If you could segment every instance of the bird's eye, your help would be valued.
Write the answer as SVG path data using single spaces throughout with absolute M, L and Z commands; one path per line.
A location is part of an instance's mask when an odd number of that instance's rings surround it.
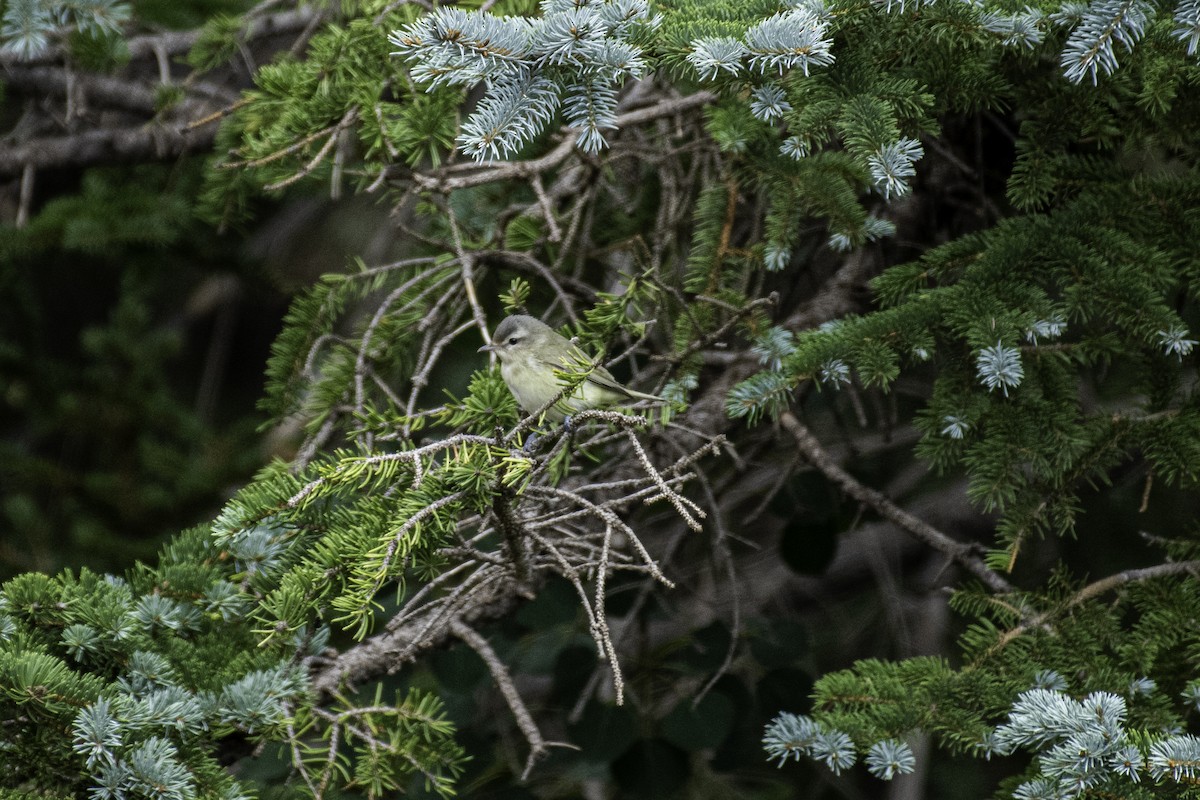
M 519 338 L 514 336 L 509 339 L 508 342 L 509 345 L 515 345 L 519 342 Z

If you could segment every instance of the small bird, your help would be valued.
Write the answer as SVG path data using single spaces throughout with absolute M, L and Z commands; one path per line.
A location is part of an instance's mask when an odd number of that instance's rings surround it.
M 513 315 L 504 319 L 495 330 L 491 343 L 480 347 L 478 352 L 495 352 L 501 361 L 501 375 L 520 407 L 531 415 L 563 391 L 564 383 L 555 377 L 554 371 L 570 370 L 573 364 L 590 360 L 569 340 L 538 319 L 525 315 Z M 596 366 L 582 383 L 545 412 L 546 420 L 560 423 L 570 415 L 581 411 L 640 400 L 665 402 L 662 398 L 630 389 L 619 383 L 607 369 Z

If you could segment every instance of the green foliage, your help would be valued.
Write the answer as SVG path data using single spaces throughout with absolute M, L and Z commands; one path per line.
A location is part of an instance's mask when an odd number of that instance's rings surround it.
M 1098 184 L 1050 214 L 1022 216 L 926 253 L 918 262 L 892 269 L 874 282 L 884 308 L 863 318 L 843 320 L 831 329 L 800 336 L 777 378 L 755 377 L 731 395 L 731 411 L 752 417 L 779 406 L 777 388 L 811 377 L 830 383 L 830 365 L 839 362 L 854 371 L 861 385 L 888 387 L 902 366 L 932 361 L 938 369 L 931 400 L 916 419 L 924 437 L 917 450 L 941 469 L 965 468 L 972 481 L 968 493 L 986 509 L 1002 511 L 994 566 L 1009 570 L 1024 541 L 1033 536 L 1074 531 L 1075 495 L 1081 486 L 1103 482 L 1110 468 L 1139 452 L 1157 475 L 1174 484 L 1192 485 L 1194 398 L 1179 385 L 1189 367 L 1178 356 L 1168 333 L 1185 328 L 1173 305 L 1187 287 L 1176 266 L 1193 262 L 1189 213 L 1200 187 L 1194 172 Z M 1113 363 L 1131 365 L 1129 379 L 1141 382 L 1144 404 L 1088 410 L 1081 395 L 1080 377 L 1110 369 Z M 990 373 L 989 358 L 998 343 L 1015 353 L 1023 374 L 1006 377 Z M 1122 396 L 1130 389 L 1123 380 L 1113 389 Z
M 3 25 L 0 29 L 0 48 L 27 60 L 43 53 L 54 40 L 75 31 L 92 36 L 112 35 L 118 32 L 122 23 L 129 19 L 131 9 L 128 3 L 111 0 L 93 0 L 85 3 L 48 0 L 9 0 L 3 10 Z
M 947 749 L 987 756 L 1008 754 L 1022 745 L 1034 749 L 1066 739 L 1057 749 L 1044 751 L 1012 783 L 1048 780 L 1069 796 L 1098 785 L 1128 793 L 1147 777 L 1156 778 L 1165 796 L 1185 796 L 1190 766 L 1176 772 L 1163 766 L 1169 761 L 1187 764 L 1194 737 L 1175 735 L 1194 711 L 1195 700 L 1178 677 L 1160 682 L 1146 676 L 1179 675 L 1181 654 L 1194 650 L 1198 643 L 1178 625 L 1200 604 L 1194 580 L 1170 577 L 1150 578 L 1119 591 L 1117 603 L 1098 598 L 1097 588 L 1072 585 L 1061 574 L 1051 585 L 1051 597 L 1014 597 L 1000 605 L 991 597 L 964 591 L 955 597 L 956 608 L 979 619 L 960 638 L 966 663 L 954 670 L 940 658 L 918 658 L 895 662 L 867 661 L 822 677 L 815 686 L 812 717 L 814 741 L 806 742 L 793 717 L 774 723 L 774 756 L 782 758 L 804 754 L 827 759 L 819 744 L 831 730 L 847 734 L 858 754 L 865 754 L 871 745 L 887 739 L 911 737 L 917 731 L 933 734 Z M 1071 698 L 1110 704 L 1111 717 L 1097 716 L 1112 728 L 1099 740 L 1088 739 L 1085 726 L 1065 720 Z M 1069 748 L 1077 758 L 1056 761 Z M 1109 757 L 1121 749 L 1121 759 Z
M 232 579 L 253 564 L 217 547 L 206 526 L 183 533 L 166 547 L 155 569 L 141 564 L 125 579 L 82 571 L 52 577 L 30 572 L 0 586 L 0 713 L 5 722 L 6 763 L 0 774 L 4 786 L 75 795 L 99 784 L 128 797 L 223 796 L 247 791 L 219 763 L 213 744 L 235 745 L 239 740 L 292 742 L 299 758 L 312 760 L 319 751 L 330 785 L 363 784 L 371 797 L 405 788 L 411 775 L 424 775 L 436 793 L 447 796 L 462 759 L 437 698 L 411 691 L 383 711 L 337 708 L 324 715 L 314 713 L 307 678 L 295 662 L 308 648 L 319 649 L 325 635 L 284 637 L 264 646 L 243 611 L 258 602 L 249 585 Z M 326 759 L 330 739 L 347 731 L 358 764 L 353 775 Z
M 264 186 L 279 188 L 290 184 L 297 173 L 330 178 L 328 156 L 344 130 L 351 132 L 358 145 L 357 164 L 370 164 L 368 182 L 378 176 L 381 162 L 400 161 L 413 165 L 440 162 L 453 140 L 455 109 L 462 99 L 461 91 L 452 89 L 429 95 L 415 90 L 399 64 L 389 56 L 389 44 L 379 33 L 413 19 L 412 7 L 402 4 L 378 19 L 356 16 L 343 25 L 327 25 L 312 37 L 303 60 L 283 56 L 258 70 L 255 85 L 222 128 L 218 152 L 233 154 L 218 161 L 204 190 L 203 211 L 211 220 L 244 220 L 249 197 Z M 196 66 L 204 67 L 224 61 L 237 45 L 240 19 L 220 16 L 211 18 L 190 57 Z
M 0 523 L 13 547 L 5 552 L 3 574 L 30 568 L 55 569 L 64 562 L 108 569 L 151 554 L 182 517 L 203 518 L 220 502 L 228 482 L 245 479 L 256 465 L 252 420 L 224 418 L 249 413 L 249 397 L 239 412 L 222 405 L 220 426 L 196 400 L 196 389 L 177 374 L 190 348 L 203 349 L 180 298 L 194 298 L 238 283 L 239 258 L 233 248 L 195 220 L 191 213 L 200 165 L 194 162 L 169 169 L 154 166 L 96 170 L 84 174 L 78 194 L 65 194 L 47 202 L 26 228 L 0 235 L 0 380 L 0 485 Z
M 275 420 L 304 409 L 307 423 L 317 427 L 326 419 L 321 411 L 343 402 L 354 371 L 361 368 L 360 359 L 386 374 L 412 368 L 410 353 L 418 339 L 418 324 L 438 297 L 435 292 L 454 274 L 444 269 L 430 268 L 432 259 L 415 259 L 416 263 L 404 262 L 394 266 L 370 269 L 359 261 L 357 273 L 326 275 L 320 284 L 296 298 L 286 317 L 284 333 L 275 342 L 267 368 L 267 391 L 260 406 Z M 335 326 L 351 302 L 384 289 L 392 289 L 393 302 L 371 331 L 372 342 L 368 350 L 357 350 L 335 334 Z M 313 368 L 319 359 L 321 380 L 312 382 Z

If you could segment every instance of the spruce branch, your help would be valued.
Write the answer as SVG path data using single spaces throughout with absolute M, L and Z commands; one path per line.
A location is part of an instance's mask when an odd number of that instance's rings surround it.
M 792 436 L 801 452 L 807 460 L 831 481 L 839 486 L 850 496 L 872 508 L 883 517 L 960 565 L 996 593 L 1010 593 L 1015 590 L 1002 576 L 987 567 L 978 554 L 976 546 L 956 541 L 927 523 L 900 508 L 881 493 L 860 483 L 838 465 L 816 439 L 791 411 L 785 411 L 779 418 L 782 425 Z
M 291 175 L 277 181 L 264 185 L 265 191 L 276 191 L 298 182 L 313 172 L 325 159 L 334 147 L 342 133 L 358 121 L 358 106 L 351 106 L 337 124 L 328 129 L 328 135 L 325 142 L 314 156 L 298 170 Z
M 593 409 L 574 416 L 576 430 L 594 420 L 617 426 L 617 433 L 597 432 L 584 447 L 595 447 L 606 438 L 624 443 L 632 460 L 641 464 L 645 475 L 614 481 L 558 487 L 541 484 L 545 474 L 543 465 L 528 478 L 531 482 L 520 494 L 494 497 L 492 513 L 458 520 L 458 531 L 476 533 L 459 544 L 441 547 L 441 558 L 455 565 L 434 577 L 403 604 L 383 633 L 370 637 L 329 662 L 314 662 L 314 682 L 318 691 L 327 692 L 344 683 L 355 684 L 375 674 L 389 671 L 444 641 L 458 622 L 473 627 L 502 613 L 533 591 L 540 576 L 549 571 L 563 576 L 575 587 L 599 653 L 610 668 L 617 697 L 623 697 L 624 682 L 606 611 L 607 579 L 611 573 L 622 571 L 643 575 L 663 585 L 672 585 L 633 528 L 619 516 L 619 510 L 659 495 L 675 495 L 686 512 L 690 505 L 677 491 L 696 462 L 720 443 L 706 442 L 662 468 L 653 467 L 644 448 L 645 462 L 641 462 L 627 437 L 644 424 L 642 418 Z M 527 579 L 514 579 L 512 552 L 480 550 L 480 543 L 499 533 L 507 513 L 517 528 L 518 548 L 526 562 Z M 440 443 L 413 450 L 426 459 L 452 444 Z M 310 483 L 297 492 L 296 502 L 308 502 L 317 488 Z M 420 462 L 402 453 L 369 457 Z M 595 576 L 594 591 L 584 588 L 586 575 Z M 565 446 L 566 432 L 558 437 L 554 447 Z M 501 435 L 501 442 L 511 442 L 515 431 Z M 346 479 L 361 473 L 347 466 Z M 459 439 L 458 447 L 476 442 Z
M 1195 54 L 1200 44 L 1200 0 L 1180 0 L 1174 12 L 1174 18 L 1178 26 L 1172 33 L 1173 36 L 1187 43 L 1187 53 L 1190 57 Z
M 423 188 L 441 192 L 511 180 L 523 180 L 539 174 L 544 174 L 558 167 L 573 154 L 579 132 L 568 129 L 562 133 L 563 140 L 545 155 L 524 161 L 501 162 L 492 164 L 465 163 L 451 165 L 430 173 L 413 173 L 397 168 L 388 168 L 389 178 L 410 178 Z M 668 98 L 650 106 L 618 114 L 614 123 L 620 128 L 626 129 L 686 112 L 715 101 L 717 96 L 708 92 L 698 92 L 684 97 Z
M 639 79 L 646 69 L 639 49 L 630 38 L 639 24 L 652 28 L 656 24 L 645 2 L 624 2 L 616 4 L 545 3 L 542 17 L 533 21 L 520 17 L 495 17 L 485 12 L 465 12 L 452 8 L 440 8 L 392 34 L 390 41 L 399 48 L 394 52 L 414 64 L 413 75 L 433 88 L 445 84 L 470 84 L 485 81 L 485 96 L 462 127 L 458 140 L 461 150 L 479 162 L 499 159 L 514 154 L 548 126 L 560 105 L 564 105 L 568 122 L 578 126 L 578 143 L 588 153 L 598 152 L 606 143 L 601 130 L 615 127 L 616 90 L 613 86 L 628 78 Z
M 532 25 L 523 17 L 495 17 L 489 14 L 471 13 L 452 7 L 440 7 L 389 36 L 389 41 L 398 48 L 393 53 L 415 62 L 413 76 L 435 87 L 446 84 L 473 84 L 483 79 L 499 77 L 514 70 L 530 54 Z
M 769 72 L 781 76 L 790 70 L 799 69 L 807 77 L 811 68 L 831 65 L 835 60 L 831 50 L 832 41 L 827 38 L 828 22 L 805 7 L 796 7 L 763 20 L 746 31 L 745 40 L 749 54 L 748 67 L 764 75 Z
M 924 153 L 922 146 L 916 139 L 903 138 L 894 142 L 885 144 L 869 156 L 867 160 L 875 188 L 886 200 L 907 195 L 912 190 L 909 181 L 915 174 L 915 162 L 923 157 Z
M 1200 561 L 1185 561 L 1164 563 L 1145 568 L 1125 570 L 1095 581 L 1085 586 L 1051 609 L 1033 616 L 1016 626 L 1005 631 L 988 650 L 989 654 L 997 651 L 1027 632 L 1045 626 L 1056 617 L 1065 613 L 1085 602 L 1129 584 L 1180 575 L 1196 575 L 1200 570 Z
M 1129 52 L 1141 37 L 1153 13 L 1153 5 L 1146 0 L 1093 0 L 1086 8 L 1081 19 L 1068 38 L 1060 58 L 1065 76 L 1075 84 L 1090 76 L 1094 85 L 1100 74 L 1110 75 L 1118 66 L 1115 44 L 1120 43 Z
M 1039 25 L 1043 23 L 1044 14 L 1038 10 L 1027 7 L 1021 12 L 1008 14 L 991 11 L 987 11 L 980 15 L 980 25 L 983 29 L 1000 37 L 1002 44 L 1009 47 L 1022 47 L 1032 50 L 1042 43 L 1044 36 Z

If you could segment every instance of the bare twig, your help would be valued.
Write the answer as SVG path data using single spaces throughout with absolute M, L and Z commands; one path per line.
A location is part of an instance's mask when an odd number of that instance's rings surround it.
M 538 200 L 544 218 L 548 227 L 548 238 L 550 242 L 556 243 L 562 240 L 562 232 L 558 225 L 552 204 L 544 188 L 540 173 L 532 177 L 531 182 Z
M 791 411 L 785 411 L 780 417 L 781 424 L 792 436 L 800 450 L 811 464 L 853 498 L 871 507 L 882 516 L 959 564 L 985 584 L 991 590 L 998 593 L 1011 593 L 1014 589 L 1004 578 L 986 566 L 971 544 L 956 541 L 923 520 L 898 507 L 883 494 L 860 483 L 834 462 L 833 458 L 823 449 L 817 440 Z
M 706 517 L 705 512 L 695 503 L 672 489 L 653 465 L 633 432 L 626 430 L 627 438 L 632 448 L 636 454 L 647 475 L 659 490 L 656 494 L 647 499 L 645 503 L 651 503 L 659 499 L 667 499 L 691 530 L 699 532 L 703 527 L 696 517 L 702 519 Z
M 447 195 L 443 206 L 451 229 L 454 247 L 459 260 L 463 284 L 472 313 L 472 317 L 485 345 L 490 343 L 490 336 L 485 315 L 480 304 L 475 286 L 474 263 L 475 255 L 466 250 L 457 217 Z
M 548 746 L 514 684 L 512 678 L 507 669 L 485 638 L 470 627 L 456 618 L 450 622 L 450 630 L 480 656 L 509 707 L 518 726 L 530 747 L 530 753 L 520 780 L 526 780 L 535 763 L 546 754 Z
M 22 174 L 20 186 L 18 206 L 14 224 L 17 229 L 24 228 L 28 223 L 30 216 L 30 209 L 32 202 L 36 171 L 32 164 L 26 164 Z

